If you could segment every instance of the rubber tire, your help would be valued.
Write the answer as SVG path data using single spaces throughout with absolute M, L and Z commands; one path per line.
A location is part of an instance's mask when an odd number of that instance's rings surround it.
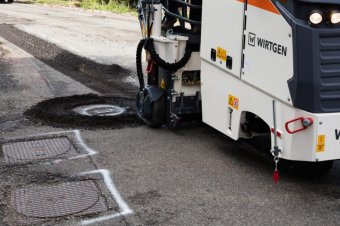
M 285 160 L 284 163 L 285 167 L 288 171 L 290 173 L 294 175 L 301 176 L 321 176 L 327 174 L 331 169 L 333 165 L 334 161 L 315 162 L 311 162 L 291 161 Z
M 152 128 L 154 128 L 161 127 L 164 122 L 165 122 L 166 116 L 166 110 L 165 99 L 166 98 L 162 97 L 160 99 L 153 103 L 152 108 L 152 115 L 150 120 L 148 122 L 147 120 L 147 125 Z
M 8 0 L 9 5 L 10 4 L 14 2 L 14 0 Z

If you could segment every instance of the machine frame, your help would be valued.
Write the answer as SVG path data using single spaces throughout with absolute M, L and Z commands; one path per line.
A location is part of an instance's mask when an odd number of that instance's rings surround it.
M 191 4 L 187 1 L 182 2 L 169 0 L 168 2 L 140 0 L 140 9 L 141 25 L 145 40 L 153 42 L 153 49 L 144 44 L 148 54 L 149 67 L 153 68 L 148 74 L 148 85 L 141 88 L 137 99 L 141 117 L 152 126 L 164 124 L 173 129 L 182 117 L 202 114 L 202 121 L 235 140 L 267 134 L 271 134 L 272 152 L 273 156 L 288 160 L 310 162 L 323 162 L 328 166 L 318 170 L 330 169 L 333 160 L 340 159 L 340 24 L 331 24 L 333 16 L 340 11 L 340 2 L 333 0 L 232 0 L 226 1 L 214 0 L 204 1 L 202 5 L 202 21 L 194 21 L 187 17 Z M 176 2 L 182 6 L 182 12 L 176 17 L 179 21 L 179 26 L 164 30 L 160 22 L 155 22 L 158 27 L 152 27 L 150 20 L 152 12 L 154 18 L 164 18 L 161 13 L 162 2 L 165 15 L 175 16 L 168 8 L 169 2 Z M 190 56 L 181 68 L 172 67 L 186 57 L 190 46 Z M 312 24 L 316 11 L 323 16 L 320 24 Z M 193 33 L 193 26 L 202 26 L 199 35 Z M 155 61 L 155 53 L 169 65 Z M 153 117 L 158 118 L 157 123 L 152 123 Z M 150 10 L 150 6 L 157 10 Z

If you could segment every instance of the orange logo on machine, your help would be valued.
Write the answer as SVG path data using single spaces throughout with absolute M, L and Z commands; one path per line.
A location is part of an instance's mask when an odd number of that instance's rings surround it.
M 247 0 L 248 5 L 251 5 L 255 7 L 260 8 L 267 11 L 280 15 L 280 13 L 276 8 L 271 1 L 272 0 Z M 244 3 L 246 1 L 244 0 L 236 0 Z
M 234 109 L 238 110 L 239 108 L 239 100 L 238 98 L 234 96 L 229 94 L 228 99 L 228 105 Z

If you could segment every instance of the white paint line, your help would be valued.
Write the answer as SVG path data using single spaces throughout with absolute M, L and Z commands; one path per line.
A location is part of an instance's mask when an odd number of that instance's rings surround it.
M 94 115 L 88 112 L 90 111 L 94 111 L 95 114 L 99 114 L 104 117 L 107 116 L 115 116 L 120 115 L 126 112 L 126 108 L 120 107 L 115 105 L 101 104 L 93 104 L 95 105 L 80 106 L 73 109 L 73 111 L 79 114 L 88 116 L 92 116 Z M 104 108 L 104 110 L 100 110 L 100 108 Z
M 76 138 L 81 146 L 87 151 L 88 155 L 93 155 L 97 154 L 97 151 L 94 150 L 87 146 L 84 141 L 81 135 L 79 130 L 75 130 L 74 133 L 76 137 Z
M 97 170 L 81 173 L 80 175 L 96 174 L 100 173 L 103 178 L 105 184 L 118 206 L 120 212 L 110 215 L 98 217 L 81 221 L 81 225 L 87 225 L 100 222 L 105 221 L 133 213 L 133 212 L 122 198 L 112 180 L 109 171 L 104 169 Z M 60 134 L 70 133 L 74 133 L 78 143 L 89 154 L 79 155 L 68 159 L 75 159 L 97 154 L 97 151 L 87 146 L 83 139 L 79 130 L 72 130 L 70 131 L 63 131 L 46 133 L 33 136 L 31 137 L 36 137 L 49 135 Z M 64 160 L 56 160 L 52 162 L 58 163 Z
M 75 130 L 71 131 L 68 131 L 69 132 L 73 132 L 77 141 L 78 145 L 80 145 L 87 153 L 88 154 L 78 155 L 74 156 L 69 158 L 65 160 L 60 160 L 63 161 L 72 160 L 86 157 L 94 155 L 98 153 L 98 152 L 88 146 L 87 145 L 84 141 L 79 130 Z M 52 161 L 55 163 L 59 163 L 57 159 L 56 161 Z M 65 132 L 60 132 L 60 134 L 62 133 L 66 133 L 67 131 L 66 132 L 64 131 Z M 59 134 L 57 133 L 51 133 L 54 134 Z
M 116 213 L 116 214 L 104 216 L 92 219 L 82 221 L 81 224 L 82 225 L 88 225 L 100 222 L 109 220 L 119 217 L 129 214 L 131 213 Z
M 110 173 L 108 170 L 102 169 L 98 169 L 100 170 L 96 170 L 88 172 L 81 173 L 81 175 L 94 174 L 100 173 L 102 176 L 104 180 L 104 182 L 110 192 L 118 205 L 119 209 L 120 212 L 111 215 L 99 217 L 91 219 L 86 220 L 82 220 L 81 224 L 83 225 L 87 225 L 104 221 L 115 218 L 121 216 L 122 216 L 134 213 L 133 212 L 129 207 L 125 201 L 123 199 L 119 193 L 111 178 Z
M 88 156 L 97 154 L 97 151 L 94 150 L 87 146 L 82 137 L 79 130 L 71 130 L 69 131 L 63 131 L 53 132 L 41 134 L 39 134 L 32 137 L 37 137 L 47 135 L 63 134 L 68 133 L 72 133 L 74 134 L 76 139 L 78 143 L 87 153 L 88 154 L 76 156 L 69 159 L 74 159 Z
M 35 137 L 47 135 L 61 134 L 66 133 L 74 133 L 77 131 L 75 130 L 69 130 L 67 131 L 62 131 L 52 132 L 40 134 L 39 134 L 32 136 Z

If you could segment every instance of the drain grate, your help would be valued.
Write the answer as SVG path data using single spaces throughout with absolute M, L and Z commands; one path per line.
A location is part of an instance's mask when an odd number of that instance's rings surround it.
M 108 209 L 104 199 L 100 194 L 94 181 L 80 181 L 76 182 L 69 182 L 56 185 L 32 187 L 30 188 L 23 188 L 12 191 L 10 195 L 10 204 L 17 212 L 27 217 L 40 218 L 57 218 L 75 215 L 78 216 L 80 215 L 91 214 L 107 211 Z
M 53 138 L 37 140 L 18 142 L 5 144 L 2 146 L 2 150 L 5 160 L 6 164 L 12 164 L 25 163 L 37 160 L 44 160 L 58 157 L 62 156 L 69 155 L 73 156 L 77 154 L 73 146 L 66 137 L 61 137 L 57 138 Z

